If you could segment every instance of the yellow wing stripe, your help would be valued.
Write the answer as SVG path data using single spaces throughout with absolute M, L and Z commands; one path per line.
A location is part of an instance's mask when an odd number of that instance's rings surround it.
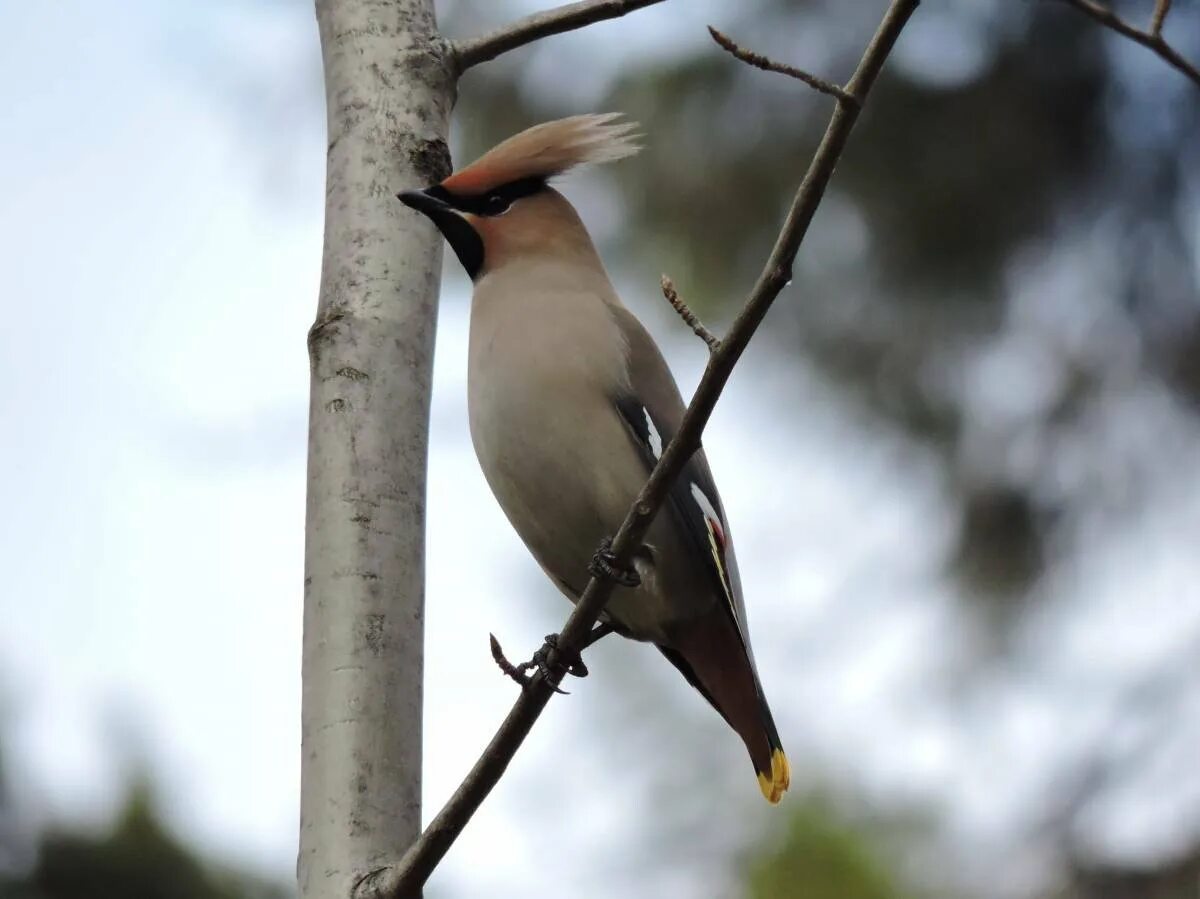
M 706 516 L 705 521 L 708 533 L 711 552 L 723 589 L 728 606 L 736 626 L 741 633 L 743 624 L 738 617 L 731 583 L 724 562 L 721 544 L 718 539 L 714 527 L 714 522 Z

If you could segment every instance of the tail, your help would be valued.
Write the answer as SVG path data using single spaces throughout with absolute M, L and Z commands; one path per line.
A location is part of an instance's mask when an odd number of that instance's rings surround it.
M 790 784 L 790 767 L 752 661 L 741 638 L 727 615 L 717 608 L 713 613 L 688 623 L 672 634 L 671 646 L 658 646 L 664 655 L 709 702 L 742 739 L 749 753 L 763 796 L 772 804 L 778 803 Z
M 758 782 L 763 795 L 771 804 L 777 804 L 790 785 L 790 765 L 781 744 L 769 708 L 759 689 L 759 699 L 770 751 L 769 764 L 755 764 Z

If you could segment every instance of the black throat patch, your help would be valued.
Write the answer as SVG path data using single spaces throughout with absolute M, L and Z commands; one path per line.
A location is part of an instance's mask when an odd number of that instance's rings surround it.
M 468 213 L 483 217 L 496 217 L 507 213 L 514 202 L 547 189 L 546 179 L 539 177 L 530 177 L 517 180 L 483 193 L 468 195 L 455 194 L 438 184 L 424 191 L 426 195 L 445 204 L 444 208 L 426 212 L 451 246 L 472 281 L 476 280 L 484 267 L 484 246 L 479 234 L 459 213 Z

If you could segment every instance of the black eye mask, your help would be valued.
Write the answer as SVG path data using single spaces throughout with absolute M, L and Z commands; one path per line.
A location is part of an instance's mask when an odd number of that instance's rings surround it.
M 396 195 L 402 202 L 425 215 L 435 224 L 448 242 L 471 279 L 475 281 L 484 266 L 484 248 L 480 236 L 460 213 L 468 213 L 488 218 L 503 215 L 517 199 L 535 194 L 548 188 L 544 178 L 531 177 L 512 182 L 483 194 L 467 196 L 456 195 L 439 185 L 420 191 L 409 191 Z
M 454 194 L 439 185 L 428 189 L 425 193 L 460 211 L 486 217 L 500 216 L 509 210 L 513 202 L 518 199 L 538 193 L 548 187 L 544 178 L 531 177 L 508 183 L 486 193 L 467 196 Z

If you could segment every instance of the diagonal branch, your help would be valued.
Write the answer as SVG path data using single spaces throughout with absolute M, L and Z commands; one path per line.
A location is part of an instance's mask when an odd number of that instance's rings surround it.
M 1108 28 L 1152 50 L 1163 60 L 1200 86 L 1200 69 L 1190 63 L 1171 47 L 1162 36 L 1162 27 L 1170 7 L 1170 0 L 1156 0 L 1149 33 L 1140 29 L 1117 16 L 1112 10 L 1094 0 L 1062 0 L 1068 4 Z
M 545 37 L 581 28 L 599 21 L 621 17 L 629 13 L 659 3 L 663 0 L 582 0 L 545 11 L 532 14 L 484 36 L 453 43 L 453 54 L 460 73 L 509 51 Z
M 623 522 L 612 545 L 616 566 L 627 566 L 684 465 L 700 447 L 701 434 L 735 366 L 774 300 L 790 281 L 793 262 L 856 121 L 862 104 L 900 33 L 921 0 L 893 0 L 846 88 L 848 98 L 839 102 L 793 201 L 764 269 L 724 340 L 712 355 L 678 431 L 659 460 Z M 405 899 L 416 895 L 501 776 L 553 694 L 554 685 L 535 673 L 486 749 L 454 794 L 396 866 L 381 867 L 365 876 L 356 886 L 354 899 Z M 612 593 L 614 581 L 592 577 L 557 640 L 562 651 L 569 653 L 585 645 L 591 629 Z
M 783 74 L 801 81 L 818 92 L 832 96 L 845 103 L 857 104 L 857 99 L 835 83 L 828 81 L 796 67 L 774 61 L 764 55 L 743 48 L 726 35 L 710 25 L 708 31 L 716 43 L 732 55 L 749 65 L 767 71 Z

